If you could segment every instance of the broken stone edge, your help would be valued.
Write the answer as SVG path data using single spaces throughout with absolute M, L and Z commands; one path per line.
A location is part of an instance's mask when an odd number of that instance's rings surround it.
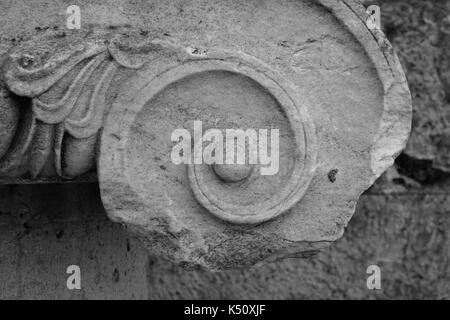
M 354 196 L 355 201 L 350 213 L 346 214 L 348 223 L 356 208 L 357 199 L 367 189 L 393 164 L 395 159 L 405 147 L 411 131 L 412 111 L 411 96 L 406 79 L 398 58 L 387 38 L 381 30 L 369 30 L 365 24 L 369 16 L 363 6 L 357 0 L 317 0 L 316 2 L 321 5 L 334 15 L 337 19 L 355 38 L 359 42 L 375 69 L 383 90 L 383 111 L 379 126 L 379 130 L 375 136 L 374 142 L 370 152 L 371 175 L 363 185 L 360 194 Z M 157 248 L 159 245 L 148 240 L 144 231 L 147 221 L 141 217 L 134 216 L 137 209 L 146 211 L 144 207 L 138 208 L 132 206 L 134 210 L 128 210 L 124 208 L 116 208 L 112 205 L 114 194 L 114 182 L 109 177 L 109 182 L 102 194 L 109 217 L 114 221 L 124 224 L 135 234 L 140 235 L 149 248 L 154 247 L 157 253 L 165 248 Z M 328 247 L 332 242 L 342 237 L 346 224 L 341 227 L 341 232 L 323 241 L 311 242 L 298 242 L 291 249 L 296 251 L 284 250 L 280 253 L 267 258 L 262 262 L 255 265 L 288 257 L 304 257 Z M 132 201 L 135 193 L 129 187 L 123 190 L 122 196 Z M 116 209 L 121 211 L 120 217 L 115 213 Z M 102 180 L 102 175 L 99 171 L 99 179 Z M 169 259 L 178 260 L 176 256 Z M 119 158 L 114 160 L 120 162 Z M 115 182 L 120 185 L 120 181 Z
M 372 176 L 368 188 L 392 165 L 397 157 L 405 148 L 411 132 L 412 124 L 412 99 L 406 78 L 397 55 L 384 33 L 380 30 L 359 27 L 361 22 L 366 26 L 366 22 L 369 16 L 360 2 L 355 0 L 343 0 L 338 2 L 331 0 L 318 0 L 324 7 L 328 8 L 359 42 L 375 67 L 384 92 L 384 109 L 379 131 L 376 136 L 371 152 L 371 162 Z

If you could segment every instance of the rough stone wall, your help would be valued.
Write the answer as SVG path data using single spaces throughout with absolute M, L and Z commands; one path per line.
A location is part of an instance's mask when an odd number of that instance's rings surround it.
M 6 186 L 0 187 L 0 194 L 8 201 L 1 201 L 0 210 L 0 298 L 90 299 L 97 298 L 202 299 L 303 299 L 318 298 L 337 299 L 384 298 L 450 298 L 449 238 L 450 222 L 448 211 L 450 200 L 446 194 L 369 194 L 362 197 L 356 214 L 343 238 L 326 251 L 308 259 L 285 260 L 249 270 L 238 270 L 219 273 L 209 273 L 201 270 L 185 271 L 155 257 L 148 257 L 142 247 L 120 226 L 109 221 L 102 207 L 95 184 L 80 185 Z M 378 264 L 382 271 L 382 291 L 368 291 L 366 285 L 366 267 L 372 264 Z M 82 273 L 82 290 L 69 291 L 66 287 L 66 268 L 73 264 L 80 265 Z
M 383 29 L 397 51 L 408 80 L 413 100 L 414 109 L 413 132 L 405 152 L 406 156 L 419 160 L 429 161 L 431 167 L 447 172 L 450 170 L 450 159 L 449 155 L 450 137 L 450 57 L 449 53 L 450 45 L 450 2 L 446 0 L 425 1 L 421 0 L 386 0 L 382 1 L 364 1 L 367 3 L 381 5 Z
M 450 80 L 448 50 L 450 46 L 450 1 L 398 0 L 381 2 L 384 24 L 405 68 L 412 92 L 414 108 L 414 129 L 408 148 L 398 160 L 396 166 L 387 172 L 359 201 L 357 211 L 342 239 L 323 252 L 307 259 L 285 260 L 249 270 L 238 270 L 219 273 L 209 273 L 201 270 L 185 271 L 155 257 L 148 257 L 138 242 L 130 238 L 123 228 L 107 220 L 95 184 L 0 186 L 0 298 L 120 298 L 181 299 L 188 298 L 245 299 L 376 298 L 383 299 L 426 298 L 449 299 L 450 295 L 450 188 L 449 128 Z M 82 269 L 82 291 L 68 291 L 66 287 L 66 266 L 77 263 Z M 369 291 L 366 287 L 366 268 L 373 264 L 380 266 L 382 273 L 382 291 Z

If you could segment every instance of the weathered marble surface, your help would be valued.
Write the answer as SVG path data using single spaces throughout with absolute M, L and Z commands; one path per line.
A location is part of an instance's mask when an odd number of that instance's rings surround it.
M 366 29 L 364 8 L 355 1 L 271 1 L 257 3 L 237 1 L 225 2 L 180 2 L 154 1 L 133 6 L 127 2 L 127 19 L 131 20 L 130 10 L 141 13 L 129 24 L 105 22 L 99 8 L 88 1 L 82 7 L 88 14 L 83 31 L 69 33 L 49 28 L 8 49 L 2 59 L 4 87 L 17 96 L 3 94 L 0 107 L 5 116 L 4 129 L 14 133 L 4 135 L 0 141 L 0 175 L 5 178 L 72 178 L 89 174 L 96 162 L 103 203 L 110 218 L 125 225 L 142 239 L 150 251 L 188 267 L 200 265 L 213 269 L 241 267 L 288 257 L 308 256 L 341 237 L 353 213 L 359 196 L 390 166 L 406 144 L 411 124 L 411 102 L 407 84 L 396 55 L 383 33 Z M 222 128 L 279 128 L 281 133 L 281 170 L 276 176 L 251 178 L 244 184 L 225 183 L 205 166 L 175 166 L 169 157 L 172 131 L 180 126 L 190 128 L 192 120 L 202 120 L 206 125 Z M 284 23 L 275 23 L 282 16 Z
M 429 164 L 420 162 L 420 166 L 412 164 L 407 173 L 424 184 L 404 184 L 404 177 L 390 175 L 377 183 L 375 190 L 380 195 L 362 196 L 356 212 L 343 237 L 327 250 L 309 259 L 289 259 L 248 271 L 229 271 L 221 273 L 210 273 L 206 271 L 186 271 L 158 258 L 149 258 L 147 271 L 142 271 L 147 280 L 127 278 L 124 274 L 132 276 L 138 262 L 120 253 L 126 252 L 128 234 L 106 219 L 98 193 L 85 185 L 0 187 L 0 199 L 15 199 L 12 207 L 1 201 L 1 240 L 3 257 L 0 261 L 1 298 L 117 298 L 134 296 L 155 299 L 197 299 L 218 298 L 252 299 L 273 298 L 278 299 L 339 298 L 411 299 L 450 298 L 449 241 L 449 218 L 448 209 L 449 177 L 439 171 L 434 171 Z M 6 15 L 0 15 L 1 24 L 9 34 L 2 35 L 2 46 L 9 47 L 17 37 L 36 33 L 35 26 L 63 25 L 63 4 L 58 8 L 48 5 L 49 1 L 35 1 L 39 7 L 45 7 L 49 14 L 22 15 L 31 7 L 30 1 L 25 1 L 13 19 Z M 450 3 L 450 1 L 400 0 L 384 0 L 384 18 L 397 22 L 395 29 L 413 30 L 428 25 L 422 18 L 411 20 L 411 13 L 420 12 L 423 4 Z M 91 261 L 88 269 L 95 281 L 88 281 L 82 292 L 68 292 L 65 286 L 65 269 L 75 258 L 83 266 L 83 261 Z M 405 46 L 398 47 L 399 57 L 407 56 L 411 47 L 422 55 L 436 49 L 421 32 L 414 32 Z M 365 269 L 369 264 L 382 262 L 383 292 L 369 292 L 365 286 Z M 405 70 L 409 81 L 421 81 L 420 76 L 413 78 L 409 74 L 414 71 L 418 75 L 445 71 L 440 58 L 433 63 L 421 64 L 417 70 Z M 24 220 L 18 220 L 20 205 L 26 204 L 33 212 L 32 217 L 39 215 L 43 219 L 36 219 L 28 236 L 18 236 L 25 231 Z M 426 108 L 417 97 L 432 96 L 433 87 L 412 86 L 414 109 Z M 128 21 L 126 5 L 122 11 L 113 7 L 109 12 L 113 18 L 103 16 L 100 22 Z M 132 244 L 131 249 L 137 259 L 147 254 L 143 248 L 139 249 Z M 427 120 L 427 113 L 416 112 L 413 131 L 422 116 Z M 70 208 L 82 208 L 87 219 L 79 220 L 79 210 L 70 213 Z M 410 12 L 404 12 L 398 9 L 399 4 L 415 8 Z M 437 155 L 444 158 L 448 153 L 448 149 L 436 149 Z M 4 9 L 21 1 L 1 1 Z M 436 9 L 437 16 L 449 14 L 450 10 Z M 437 44 L 442 48 L 450 44 L 448 39 Z M 438 122 L 445 114 L 436 114 L 434 121 Z M 42 202 L 42 192 L 48 195 L 46 204 Z M 401 31 L 396 39 L 394 45 L 402 41 Z M 420 136 L 420 131 L 414 130 L 412 136 Z M 384 194 L 393 190 L 397 193 L 389 196 Z M 439 19 L 434 22 L 440 26 L 444 21 Z M 132 269 L 121 264 L 128 261 Z M 58 240 L 59 230 L 65 230 Z M 97 230 L 95 222 L 103 226 Z M 389 16 L 397 11 L 395 19 Z M 424 139 L 424 147 L 430 144 Z M 36 250 L 36 242 L 42 250 Z M 59 257 L 61 265 L 55 265 Z

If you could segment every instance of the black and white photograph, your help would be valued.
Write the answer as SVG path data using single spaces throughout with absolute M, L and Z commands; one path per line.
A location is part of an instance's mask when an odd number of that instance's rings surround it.
M 0 0 L 0 300 L 148 300 L 153 303 L 169 300 L 163 309 L 178 318 L 260 318 L 280 315 L 271 303 L 307 300 L 450 300 L 450 0 Z M 295 311 L 302 307 L 288 304 Z

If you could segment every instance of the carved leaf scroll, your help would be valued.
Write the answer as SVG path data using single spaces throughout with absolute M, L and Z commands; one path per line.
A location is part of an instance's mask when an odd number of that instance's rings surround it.
M 90 170 L 94 164 L 94 157 L 97 134 L 102 126 L 106 108 L 106 95 L 117 73 L 120 68 L 139 69 L 152 56 L 151 52 L 158 52 L 158 45 L 153 43 L 146 37 L 140 37 L 130 33 L 110 34 L 106 33 L 79 39 L 60 39 L 54 36 L 33 40 L 11 50 L 8 54 L 3 64 L 4 81 L 8 90 L 20 97 L 27 97 L 31 105 L 21 105 L 22 120 L 13 142 L 0 160 L 0 176 L 20 176 L 28 174 L 32 180 L 41 174 L 49 161 L 53 162 L 54 173 L 63 178 L 72 178 Z M 86 154 L 76 161 L 69 159 L 65 151 L 78 148 Z M 71 162 L 76 167 L 71 169 Z

